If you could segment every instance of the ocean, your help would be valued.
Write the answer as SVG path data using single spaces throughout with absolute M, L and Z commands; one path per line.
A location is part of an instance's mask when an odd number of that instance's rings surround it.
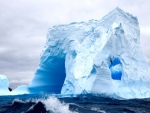
M 43 94 L 36 95 L 26 94 L 26 95 L 6 96 L 0 96 L 0 113 L 150 113 L 150 98 L 140 99 L 126 99 L 115 97 L 108 96 L 104 95 L 80 95 L 69 97 L 70 96 L 52 95 L 41 95 Z

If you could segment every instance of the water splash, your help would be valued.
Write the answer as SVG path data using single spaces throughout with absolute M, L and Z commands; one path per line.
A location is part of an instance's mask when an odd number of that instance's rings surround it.
M 63 103 L 65 102 L 60 102 L 56 97 L 52 96 L 51 96 L 47 99 L 42 101 L 45 105 L 47 110 L 49 110 L 55 113 L 76 113 L 78 112 L 70 111 L 69 108 L 69 104 Z

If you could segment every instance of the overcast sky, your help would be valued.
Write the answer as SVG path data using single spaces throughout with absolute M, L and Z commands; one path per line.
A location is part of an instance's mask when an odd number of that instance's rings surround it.
M 7 76 L 10 82 L 10 87 L 14 88 L 22 84 L 28 84 L 33 77 L 37 67 L 39 63 L 40 53 L 45 43 L 46 39 L 46 34 L 49 28 L 53 26 L 53 25 L 64 24 L 77 21 L 77 22 L 82 21 L 87 21 L 91 19 L 95 19 L 100 20 L 103 16 L 107 14 L 112 10 L 118 7 L 131 14 L 138 17 L 139 22 L 141 31 L 141 40 L 142 48 L 150 63 L 150 50 L 149 52 L 150 46 L 150 0 L 0 0 L 0 74 Z

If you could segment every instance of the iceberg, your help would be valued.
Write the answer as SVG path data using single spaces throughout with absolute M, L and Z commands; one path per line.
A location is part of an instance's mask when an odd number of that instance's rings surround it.
M 140 42 L 140 31 L 139 24 L 137 18 L 128 13 L 125 12 L 119 8 L 116 8 L 107 15 L 100 20 L 90 20 L 87 22 L 74 22 L 69 24 L 61 25 L 54 26 L 48 30 L 47 36 L 46 43 L 41 54 L 39 66 L 35 73 L 35 75 L 28 87 L 30 93 L 38 93 L 45 92 L 43 93 L 70 94 L 81 94 L 85 93 L 100 94 L 115 94 L 121 97 L 126 98 L 141 98 L 150 97 L 150 67 L 146 58 L 142 51 L 142 48 Z
M 27 85 L 23 85 L 19 86 L 15 89 L 13 91 L 10 87 L 9 89 L 9 82 L 7 76 L 3 75 L 0 75 L 0 95 L 16 95 L 25 94 L 29 94 Z
M 17 95 L 20 94 L 18 95 L 25 94 L 29 94 L 28 90 L 28 86 L 26 85 L 21 85 L 19 86 L 11 92 L 11 95 Z
M 9 88 L 9 82 L 6 76 L 4 75 L 0 75 L 0 95 L 5 95 L 9 93 L 8 86 Z

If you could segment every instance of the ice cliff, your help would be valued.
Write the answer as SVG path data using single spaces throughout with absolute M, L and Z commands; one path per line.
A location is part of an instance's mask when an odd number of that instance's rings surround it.
M 43 50 L 41 54 L 40 63 L 38 68 L 32 81 L 28 86 L 30 93 L 38 93 L 42 92 L 49 93 L 74 94 L 90 93 L 97 94 L 105 93 L 108 94 L 115 94 L 122 97 L 127 98 L 137 98 L 150 97 L 150 68 L 146 58 L 143 53 L 141 48 L 140 39 L 140 33 L 139 24 L 137 18 L 128 13 L 125 12 L 118 8 L 116 8 L 111 12 L 100 20 L 91 20 L 87 22 L 80 22 L 78 23 L 74 22 L 66 25 L 62 25 L 54 26 L 48 30 L 46 43 Z

